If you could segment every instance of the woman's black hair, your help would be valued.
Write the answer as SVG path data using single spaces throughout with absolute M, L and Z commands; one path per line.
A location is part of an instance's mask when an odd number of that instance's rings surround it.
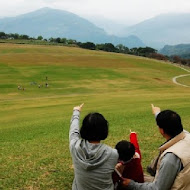
M 180 116 L 175 112 L 170 110 L 165 110 L 161 112 L 160 112 L 156 118 L 156 120 L 158 127 L 163 129 L 165 133 L 173 138 L 174 137 L 183 131 L 183 127 L 182 125 Z
M 81 138 L 82 138 L 89 141 L 98 141 L 106 139 L 108 135 L 108 121 L 104 118 L 102 114 L 98 113 L 88 113 L 90 114 L 86 115 L 84 119 L 83 118 L 82 126 L 80 130 L 80 132 Z
M 119 156 L 119 160 L 126 162 L 130 160 L 132 157 L 133 159 L 133 157 L 135 153 L 135 148 L 133 144 L 128 141 L 124 140 L 123 140 L 119 142 L 118 142 L 115 147 L 117 149 Z

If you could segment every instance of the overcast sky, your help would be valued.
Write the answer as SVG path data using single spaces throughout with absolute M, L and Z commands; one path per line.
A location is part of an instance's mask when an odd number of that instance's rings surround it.
M 178 12 L 176 13 L 186 12 L 190 13 L 190 0 L 0 0 L 0 18 L 5 17 L 14 16 L 36 10 L 40 8 L 47 7 L 65 10 L 76 14 L 83 17 L 88 17 L 86 16 L 108 19 L 120 23 L 127 23 L 134 24 L 144 20 L 155 16 L 164 13 L 173 13 Z

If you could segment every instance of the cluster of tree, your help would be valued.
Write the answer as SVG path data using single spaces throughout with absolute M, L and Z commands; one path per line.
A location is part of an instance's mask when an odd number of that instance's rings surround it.
M 130 49 L 122 44 L 119 44 L 115 46 L 111 43 L 94 44 L 93 42 L 87 42 L 81 43 L 83 42 L 77 42 L 76 40 L 64 38 L 59 38 L 61 37 L 55 38 L 43 39 L 43 37 L 41 36 L 36 37 L 38 38 L 30 37 L 27 35 L 20 35 L 16 33 L 14 35 L 13 33 L 7 34 L 3 32 L 0 32 L 0 39 L 18 39 L 31 40 L 35 40 L 46 41 L 50 43 L 57 43 L 65 45 L 72 45 L 91 50 L 100 50 L 110 52 L 122 53 L 126 54 L 130 54 L 138 56 L 142 56 L 160 60 L 171 61 L 175 63 L 177 63 L 190 66 L 190 59 L 185 59 L 178 56 L 177 55 L 173 56 L 165 56 L 161 54 L 157 53 L 157 50 L 150 47 L 146 47 L 132 48 Z
M 95 44 L 92 42 L 87 42 L 81 43 L 83 42 L 77 42 L 76 40 L 63 38 L 50 38 L 49 41 L 55 43 L 61 43 L 65 45 L 75 45 L 82 48 L 93 50 L 101 50 L 111 52 L 119 52 L 117 48 L 111 43 L 99 44 Z
M 186 59 L 179 57 L 181 56 L 173 55 L 175 56 L 171 56 L 170 59 L 172 62 L 184 65 L 190 66 L 190 59 Z
M 152 54 L 156 53 L 157 51 L 157 50 L 150 47 L 144 47 L 146 48 L 140 47 L 138 48 L 133 48 L 129 50 L 131 51 L 127 53 L 132 54 L 134 55 L 148 57 Z
M 151 53 L 155 53 L 157 51 L 154 49 L 149 47 L 141 48 L 143 47 L 138 48 L 134 48 L 130 49 L 127 47 L 121 44 L 119 44 L 115 46 L 111 43 L 109 43 L 95 44 L 91 42 L 87 42 L 81 43 L 83 42 L 77 42 L 76 40 L 64 38 L 59 38 L 61 37 L 55 38 L 43 39 L 43 37 L 41 36 L 36 37 L 38 38 L 30 37 L 27 35 L 20 35 L 16 33 L 14 34 L 7 34 L 3 32 L 0 32 L 0 39 L 15 39 L 34 40 L 40 40 L 47 41 L 51 43 L 59 43 L 65 45 L 74 45 L 78 46 L 82 48 L 93 50 L 100 50 L 110 52 L 124 53 L 136 55 L 141 56 L 147 56 Z
M 159 53 L 151 53 L 150 55 L 149 53 L 149 58 L 151 58 L 159 60 L 165 60 L 165 61 L 169 60 L 169 57 L 161 54 Z
M 35 39 L 36 38 L 32 38 L 27 35 L 24 34 L 23 36 L 22 34 L 20 35 L 17 33 L 13 33 L 7 34 L 4 32 L 0 32 L 0 39 L 23 39 L 27 40 L 31 39 Z
M 155 59 L 161 60 L 168 61 L 179 64 L 190 66 L 190 59 L 186 59 L 181 57 L 177 55 L 170 56 L 166 56 L 158 53 L 152 53 L 154 54 L 150 54 L 149 57 Z
M 130 49 L 127 47 L 121 44 L 119 44 L 115 46 L 111 43 L 94 44 L 93 42 L 87 42 L 81 43 L 83 42 L 78 42 L 75 40 L 63 38 L 50 38 L 49 41 L 52 42 L 57 43 L 61 43 L 66 45 L 70 45 L 71 44 L 76 45 L 82 48 L 93 50 L 100 50 L 110 52 L 123 53 L 136 55 L 141 56 L 145 56 L 147 57 L 150 53 L 154 53 L 158 50 L 156 50 L 150 47 L 146 47 L 144 48 L 142 47 L 138 48 L 134 48 Z
M 77 43 L 77 41 L 72 39 L 63 38 L 57 37 L 59 38 L 51 38 L 53 37 L 50 38 L 46 41 L 48 41 L 52 43 L 60 43 L 66 45 L 76 45 Z

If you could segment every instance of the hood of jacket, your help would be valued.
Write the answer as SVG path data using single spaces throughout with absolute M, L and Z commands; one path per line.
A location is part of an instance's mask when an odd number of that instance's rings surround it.
M 97 144 L 90 143 L 86 140 L 80 139 L 82 140 L 77 141 L 77 142 L 75 145 L 75 150 L 73 153 L 75 154 L 75 158 L 77 162 L 78 166 L 79 165 L 86 170 L 91 170 L 100 166 L 106 162 L 112 153 L 113 149 L 110 147 L 104 144 L 99 143 Z

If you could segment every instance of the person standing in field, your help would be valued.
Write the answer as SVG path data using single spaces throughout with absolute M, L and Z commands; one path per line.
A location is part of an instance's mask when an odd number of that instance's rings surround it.
M 70 146 L 70 150 L 74 167 L 74 178 L 72 186 L 72 190 L 114 190 L 114 187 L 112 179 L 112 174 L 114 170 L 116 164 L 118 160 L 118 155 L 117 150 L 110 147 L 100 142 L 108 137 L 108 123 L 106 119 L 99 113 L 90 113 L 86 115 L 82 123 L 81 129 L 79 129 L 79 122 L 80 112 L 84 104 L 74 107 L 71 122 L 69 136 Z
M 190 153 L 189 149 L 190 145 L 190 134 L 183 131 L 183 127 L 182 125 L 180 116 L 176 112 L 169 110 L 160 111 L 160 107 L 155 107 L 152 104 L 152 111 L 156 118 L 156 122 L 160 133 L 166 140 L 164 144 L 160 146 L 159 151 L 160 149 L 160 154 L 158 160 L 156 170 L 156 174 L 154 178 L 153 182 L 145 183 L 138 183 L 126 178 L 122 182 L 123 187 L 128 190 L 190 190 Z M 115 167 L 118 169 L 119 171 L 119 167 Z

